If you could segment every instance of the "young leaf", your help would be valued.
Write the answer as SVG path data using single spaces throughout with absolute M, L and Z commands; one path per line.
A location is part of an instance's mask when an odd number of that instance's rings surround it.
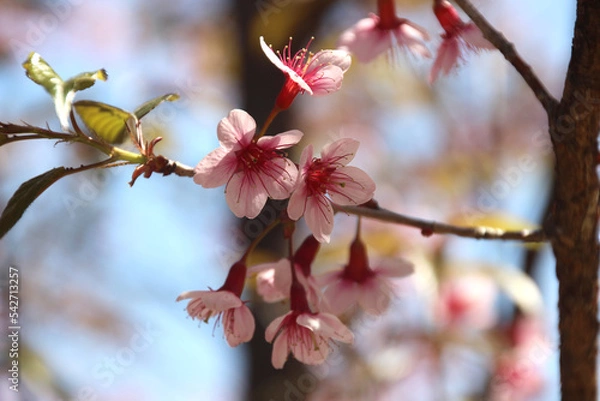
M 137 108 L 134 112 L 135 116 L 139 119 L 143 117 L 164 101 L 171 101 L 169 102 L 175 101 L 179 99 L 179 95 L 172 93 L 170 93 L 165 95 L 157 97 L 146 102 Z
M 76 92 L 86 89 L 94 85 L 96 80 L 106 81 L 108 76 L 104 68 L 94 72 L 84 72 L 63 82 L 60 77 L 38 53 L 32 52 L 23 64 L 26 71 L 26 75 L 36 83 L 44 87 L 52 97 L 55 104 L 55 109 L 63 130 L 69 129 L 69 117 L 73 100 Z
M 114 106 L 99 102 L 87 100 L 83 100 L 74 103 L 73 105 L 76 111 L 87 128 L 99 137 L 112 144 L 119 144 L 125 141 L 127 137 L 126 122 L 133 114 Z
M 24 212 L 35 199 L 54 183 L 61 178 L 73 172 L 63 167 L 59 167 L 48 171 L 27 181 L 20 186 L 8 202 L 0 217 L 0 239 L 11 229 L 22 216 Z
M 27 60 L 22 64 L 26 72 L 26 74 L 31 80 L 40 85 L 54 98 L 56 98 L 58 94 L 62 95 L 62 89 L 63 81 L 60 77 L 38 53 L 31 52 Z

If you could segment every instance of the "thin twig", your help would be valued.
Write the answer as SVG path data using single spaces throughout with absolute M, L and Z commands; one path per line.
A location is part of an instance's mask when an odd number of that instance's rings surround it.
M 336 210 L 350 214 L 375 219 L 382 221 L 418 228 L 424 236 L 429 236 L 433 234 L 449 234 L 468 238 L 494 240 L 514 240 L 524 242 L 543 242 L 547 241 L 545 233 L 541 230 L 530 230 L 526 229 L 517 231 L 508 231 L 498 228 L 481 226 L 471 227 L 465 227 L 421 219 L 396 213 L 382 208 L 372 208 L 360 206 L 336 206 Z
M 548 91 L 529 65 L 523 59 L 516 51 L 514 45 L 505 38 L 503 34 L 494 28 L 472 4 L 469 0 L 454 0 L 464 11 L 481 31 L 486 39 L 493 44 L 514 67 L 534 93 L 548 114 L 550 115 L 558 104 L 558 102 Z

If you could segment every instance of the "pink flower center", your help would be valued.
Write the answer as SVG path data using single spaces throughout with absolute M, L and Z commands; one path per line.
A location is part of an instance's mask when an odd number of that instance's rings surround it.
M 436 4 L 434 6 L 434 12 L 443 29 L 444 29 L 446 33 L 445 37 L 449 38 L 455 35 L 463 28 L 464 24 L 455 8 L 447 1 L 443 0 L 441 1 L 436 1 Z
M 276 158 L 282 157 L 278 152 L 272 149 L 265 149 L 261 147 L 254 142 L 242 149 L 235 152 L 236 154 L 238 162 L 237 171 L 242 171 L 258 173 L 263 172 L 268 168 L 272 168 L 274 165 L 270 162 Z
M 323 163 L 319 158 L 314 159 L 306 175 L 306 184 L 309 192 L 309 196 L 316 194 L 324 194 L 331 185 L 331 177 L 337 168 L 328 164 Z
M 283 87 L 277 97 L 275 102 L 276 106 L 283 110 L 289 108 L 295 98 L 302 90 L 302 88 L 288 76 Z
M 395 5 L 395 0 L 378 0 L 378 14 L 380 19 L 377 25 L 378 28 L 384 31 L 392 30 L 397 28 L 403 21 L 396 16 Z

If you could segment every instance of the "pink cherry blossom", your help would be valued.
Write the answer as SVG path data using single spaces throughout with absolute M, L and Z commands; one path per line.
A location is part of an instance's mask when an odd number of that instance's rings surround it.
M 484 38 L 482 33 L 474 23 L 464 23 L 460 18 L 455 8 L 447 0 L 436 0 L 433 8 L 434 12 L 445 32 L 441 36 L 443 40 L 438 50 L 429 78 L 430 83 L 433 83 L 441 73 L 448 75 L 459 63 L 463 59 L 465 52 L 470 51 L 477 52 L 483 50 L 490 50 L 495 48 L 491 43 Z
M 498 290 L 497 286 L 491 278 L 480 274 L 469 274 L 450 278 L 443 281 L 440 286 L 438 299 L 435 309 L 437 319 L 436 320 L 445 326 L 458 327 L 468 327 L 483 330 L 487 329 L 495 325 L 497 318 L 494 304 L 498 294 Z
M 308 226 L 317 240 L 321 242 L 329 242 L 330 235 L 333 229 L 333 219 L 334 215 L 332 202 L 339 205 L 358 205 L 366 202 L 371 199 L 375 190 L 375 182 L 360 168 L 346 166 L 354 157 L 359 145 L 358 141 L 347 138 L 343 138 L 325 146 L 322 151 L 320 158 L 314 158 L 312 145 L 308 145 L 302 152 L 300 160 L 300 177 L 289 201 L 287 213 L 291 219 L 298 220 L 303 214 Z
M 281 369 L 284 365 L 290 352 L 292 352 L 295 358 L 300 362 L 311 365 L 320 364 L 324 362 L 332 348 L 331 342 L 335 340 L 347 343 L 353 343 L 353 334 L 336 316 L 326 313 L 315 313 L 292 310 L 285 315 L 277 318 L 267 327 L 265 334 L 266 341 L 270 343 L 274 341 L 272 357 L 272 363 L 275 368 Z
M 244 262 L 240 261 L 233 264 L 229 272 L 226 280 L 222 287 L 215 291 L 211 290 L 207 291 L 188 291 L 183 293 L 177 297 L 176 301 L 180 301 L 186 299 L 191 299 L 187 306 L 187 311 L 191 318 L 204 321 L 205 323 L 213 316 L 221 317 L 225 336 L 228 344 L 232 347 L 251 340 L 255 329 L 255 322 L 252 313 L 240 298 L 244 285 L 247 268 Z
M 281 109 L 286 109 L 290 106 L 297 94 L 306 92 L 312 95 L 318 96 L 337 91 L 341 88 L 344 73 L 349 69 L 351 62 L 351 56 L 344 50 L 322 50 L 314 54 L 307 52 L 308 45 L 293 55 L 291 51 L 291 38 L 289 43 L 283 50 L 283 54 L 275 53 L 271 47 L 267 45 L 262 35 L 260 41 L 261 48 L 269 60 L 279 69 L 286 74 L 286 80 L 275 104 Z
M 425 57 L 432 57 L 424 42 L 429 40 L 427 32 L 422 28 L 408 20 L 397 18 L 392 27 L 384 28 L 381 23 L 381 18 L 375 14 L 370 14 L 368 17 L 360 20 L 351 28 L 343 32 L 338 41 L 338 45 L 340 49 L 349 51 L 361 62 L 368 63 L 384 52 L 398 48 L 405 48 L 415 55 Z
M 248 307 L 235 295 L 229 291 L 223 290 L 219 291 L 188 291 L 181 294 L 176 300 L 179 301 L 186 299 L 191 299 L 187 307 L 188 314 L 193 318 L 207 322 L 212 316 L 216 315 L 221 318 L 226 339 L 230 346 L 234 347 L 244 342 L 250 341 L 253 335 L 255 328 L 255 322 L 252 314 Z
M 233 213 L 238 217 L 255 218 L 261 211 L 269 197 L 275 199 L 287 199 L 295 185 L 298 172 L 296 166 L 280 152 L 298 143 L 303 135 L 299 130 L 292 130 L 272 136 L 264 136 L 256 140 L 254 136 L 256 129 L 256 122 L 246 111 L 236 109 L 231 111 L 227 117 L 222 119 L 217 128 L 217 134 L 221 146 L 207 155 L 195 168 L 194 182 L 206 188 L 213 188 L 226 184 L 226 201 Z
M 360 239 L 356 239 L 351 245 L 349 263 L 340 271 L 329 272 L 319 278 L 319 282 L 327 287 L 324 293 L 324 297 L 330 308 L 331 313 L 339 315 L 358 305 L 368 314 L 379 315 L 386 311 L 394 295 L 393 280 L 407 276 L 413 273 L 413 265 L 409 262 L 402 259 L 386 259 L 374 269 L 370 268 L 364 243 Z

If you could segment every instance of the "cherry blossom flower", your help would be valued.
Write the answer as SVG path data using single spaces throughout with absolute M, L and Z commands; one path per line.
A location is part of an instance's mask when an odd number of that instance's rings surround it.
M 331 313 L 339 315 L 358 305 L 368 314 L 379 315 L 386 311 L 394 294 L 392 280 L 408 276 L 414 272 L 413 265 L 409 262 L 402 259 L 387 259 L 373 270 L 369 265 L 365 244 L 358 238 L 351 244 L 348 264 L 340 271 L 329 272 L 319 278 L 319 282 L 327 287 L 324 293 L 324 297 L 330 308 Z
M 399 48 L 405 48 L 415 55 L 425 57 L 432 57 L 424 42 L 429 40 L 427 32 L 419 26 L 406 19 L 396 17 L 394 0 L 378 0 L 378 15 L 372 13 L 366 18 L 359 20 L 354 26 L 343 32 L 338 41 L 339 48 L 350 52 L 361 62 L 370 62 L 382 53 Z
M 261 48 L 269 60 L 286 75 L 286 81 L 276 100 L 276 106 L 283 110 L 288 108 L 299 93 L 308 93 L 315 96 L 323 95 L 340 90 L 344 73 L 348 70 L 351 64 L 351 58 L 347 51 L 339 50 L 321 50 L 315 54 L 309 53 L 307 49 L 310 43 L 304 48 L 292 55 L 291 48 L 291 38 L 288 45 L 283 50 L 283 54 L 275 53 L 271 47 L 267 45 L 262 35 L 260 41 Z
M 494 305 L 498 293 L 498 289 L 495 283 L 490 277 L 479 274 L 469 274 L 451 278 L 442 282 L 440 286 L 438 301 L 435 307 L 436 316 L 436 320 L 445 326 L 462 327 L 467 327 L 482 330 L 487 329 L 495 325 L 497 318 Z
M 292 130 L 272 136 L 264 136 L 256 140 L 254 136 L 256 129 L 256 122 L 246 111 L 236 109 L 231 111 L 227 117 L 222 119 L 217 128 L 217 134 L 221 146 L 207 155 L 195 168 L 194 182 L 206 188 L 213 188 L 226 184 L 226 201 L 233 213 L 238 217 L 255 218 L 261 211 L 269 197 L 276 199 L 288 199 L 295 184 L 298 173 L 296 166 L 280 152 L 298 143 L 303 135 L 299 130 Z
M 491 43 L 484 38 L 482 33 L 476 25 L 472 22 L 464 23 L 460 18 L 455 8 L 447 0 L 436 0 L 433 9 L 436 16 L 445 32 L 441 36 L 443 40 L 438 50 L 429 78 L 430 83 L 433 83 L 441 73 L 447 75 L 458 65 L 466 51 L 472 51 L 477 52 L 481 50 L 490 50 L 495 48 Z
M 177 297 L 176 301 L 180 301 L 186 299 L 191 299 L 187 306 L 187 311 L 191 318 L 204 321 L 205 323 L 213 316 L 221 317 L 225 336 L 228 343 L 232 348 L 244 342 L 250 341 L 253 335 L 255 328 L 255 322 L 252 313 L 240 298 L 241 293 L 243 289 L 246 272 L 246 265 L 242 262 L 236 262 L 231 268 L 227 278 L 223 286 L 219 289 L 215 291 L 211 290 L 207 291 L 188 291 L 183 293 Z
M 300 177 L 290 198 L 287 211 L 290 218 L 297 221 L 304 214 L 308 226 L 317 240 L 321 242 L 329 242 L 330 235 L 333 229 L 333 211 L 332 202 L 339 205 L 358 205 L 366 202 L 371 199 L 375 190 L 375 183 L 364 171 L 356 167 L 346 166 L 354 157 L 359 145 L 358 141 L 347 138 L 342 138 L 326 146 L 322 149 L 320 158 L 314 158 L 312 145 L 308 145 L 302 152 L 300 160 Z

